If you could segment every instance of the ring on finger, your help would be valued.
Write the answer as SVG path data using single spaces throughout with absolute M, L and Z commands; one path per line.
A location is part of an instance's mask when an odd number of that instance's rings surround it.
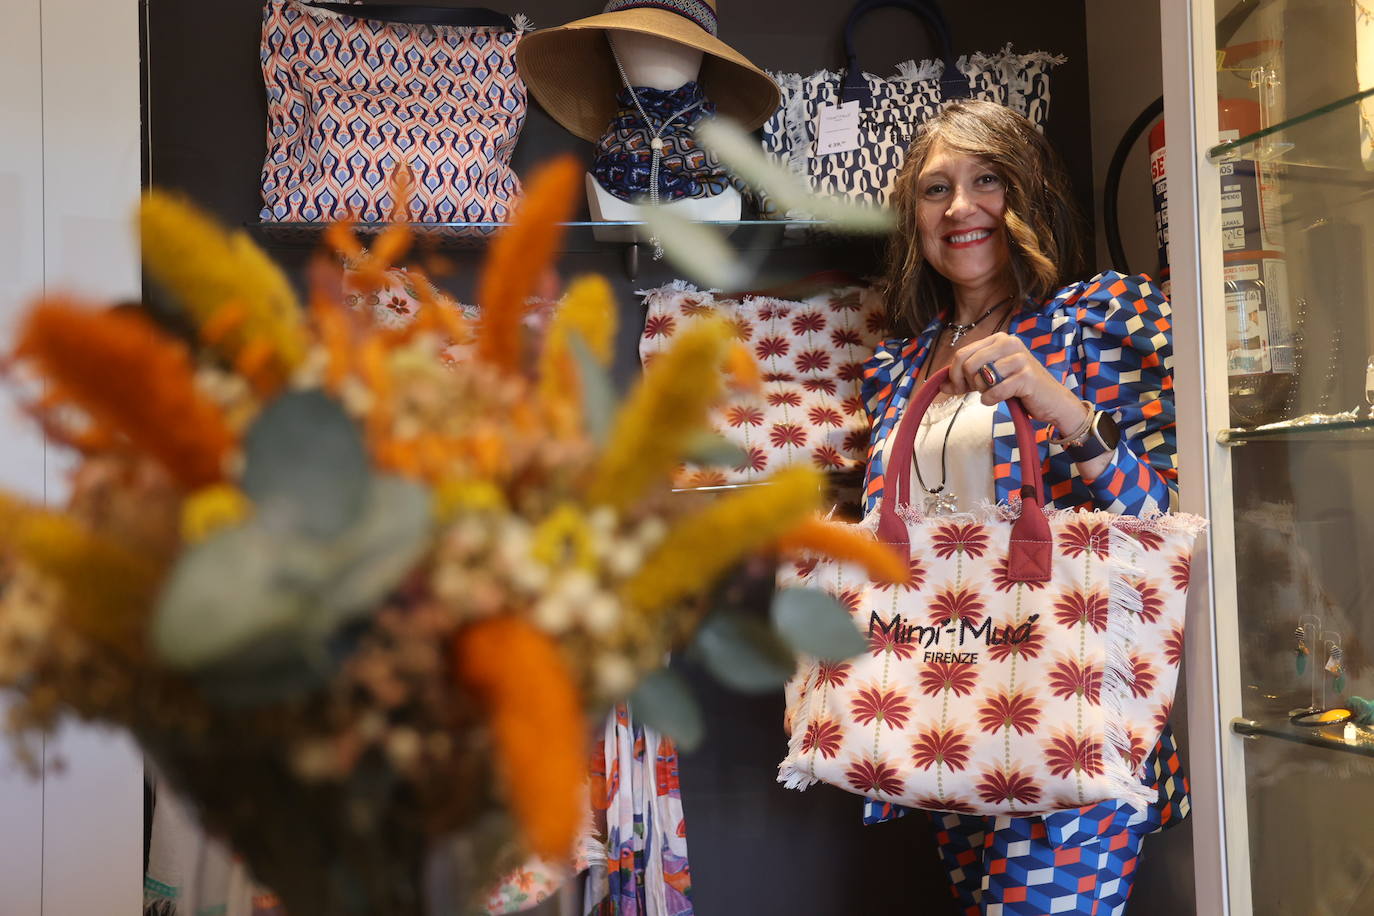
M 995 363 L 990 361 L 982 366 L 979 370 L 980 375 L 990 389 L 994 387 L 1005 380 L 1001 373 L 997 370 Z

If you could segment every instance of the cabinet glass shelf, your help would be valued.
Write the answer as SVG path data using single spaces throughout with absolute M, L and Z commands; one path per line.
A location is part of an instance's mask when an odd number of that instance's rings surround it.
M 874 237 L 842 236 L 829 230 L 829 223 L 821 220 L 743 220 L 700 223 L 728 233 L 731 246 L 740 250 L 762 250 L 822 242 L 863 242 Z M 561 248 L 562 252 L 599 252 L 611 247 L 648 242 L 648 231 L 643 222 L 577 221 L 564 224 L 565 234 Z M 449 250 L 479 249 L 486 246 L 494 235 L 510 224 L 499 222 L 408 223 L 420 245 Z M 319 245 L 329 223 L 252 221 L 245 226 L 258 242 L 271 247 L 288 248 L 311 248 Z M 374 237 L 388 227 L 389 223 L 356 223 L 352 226 L 357 234 L 366 238 Z
M 1367 757 L 1374 757 L 1374 729 L 1349 723 L 1315 727 L 1304 727 L 1294 725 L 1286 719 L 1258 721 L 1244 718 L 1236 718 L 1231 721 L 1231 730 L 1240 736 L 1270 738 L 1323 749 L 1354 754 Z
M 1346 440 L 1367 438 L 1374 434 L 1374 418 L 1361 417 L 1333 419 L 1324 422 L 1290 426 L 1262 428 L 1233 428 L 1221 430 L 1217 435 L 1217 441 L 1223 444 L 1235 444 L 1266 439 L 1292 441 Z
M 1370 87 L 1306 111 L 1257 131 L 1208 149 L 1207 158 L 1213 163 L 1236 158 L 1251 159 L 1278 164 L 1343 169 L 1358 166 L 1360 159 L 1360 104 L 1367 99 L 1374 99 L 1374 87 Z M 1338 132 L 1349 136 L 1333 136 L 1333 125 L 1327 122 L 1340 118 L 1348 119 L 1350 129 Z

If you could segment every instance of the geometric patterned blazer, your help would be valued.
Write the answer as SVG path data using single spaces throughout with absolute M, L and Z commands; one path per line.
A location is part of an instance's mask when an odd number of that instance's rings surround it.
M 1034 422 L 1047 494 L 1057 508 L 1096 508 L 1130 516 L 1170 510 L 1177 487 L 1176 433 L 1173 391 L 1171 309 L 1161 290 L 1145 275 L 1127 277 L 1110 270 L 1088 281 L 1067 285 L 1041 304 L 1028 299 L 1009 322 L 1008 333 L 1018 336 L 1058 381 L 1098 408 L 1113 413 L 1122 436 L 1110 465 L 1095 479 L 1085 480 L 1063 448 L 1048 443 L 1049 424 Z M 864 493 L 866 510 L 871 510 L 884 489 L 883 447 L 910 398 L 929 347 L 942 322 L 938 317 L 917 338 L 884 340 L 863 368 L 862 393 L 872 424 Z M 1159 801 L 1144 812 L 1124 803 L 1109 802 L 1045 816 L 1051 842 L 1096 835 L 1107 819 L 1149 833 L 1182 820 L 1189 810 L 1187 783 L 1169 726 L 1145 764 L 1159 790 Z M 1019 452 L 1008 405 L 996 404 L 992 433 L 995 493 L 999 503 L 1019 498 L 1021 486 Z M 868 800 L 864 819 L 877 822 L 904 813 L 899 806 Z

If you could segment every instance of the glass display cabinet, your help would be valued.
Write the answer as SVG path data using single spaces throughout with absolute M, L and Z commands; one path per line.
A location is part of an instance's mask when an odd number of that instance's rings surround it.
M 1367 0 L 1197 0 L 1162 5 L 1172 278 L 1183 507 L 1211 517 L 1210 551 L 1195 560 L 1187 683 L 1199 915 L 1359 914 L 1374 912 L 1374 557 L 1374 2 Z

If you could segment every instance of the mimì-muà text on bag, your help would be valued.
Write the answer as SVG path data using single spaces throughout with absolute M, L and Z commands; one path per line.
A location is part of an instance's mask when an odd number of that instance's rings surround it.
M 923 809 L 976 814 L 1034 815 L 1117 799 L 1145 807 L 1157 793 L 1143 782 L 1143 765 L 1168 719 L 1183 651 L 1183 629 L 1192 545 L 1206 522 L 1197 516 L 1168 513 L 1142 519 L 1097 511 L 1046 509 L 1036 441 L 1024 409 L 1011 401 L 1024 486 L 1020 503 L 941 517 L 927 517 L 909 503 L 914 442 L 920 419 L 935 397 L 948 370 L 935 373 L 911 402 L 895 434 L 887 489 L 861 526 L 909 557 L 909 578 L 905 586 L 870 582 L 857 565 L 806 562 L 783 570 L 782 584 L 820 588 L 840 598 L 869 642 L 869 652 L 842 662 L 804 661 L 787 687 L 786 723 L 791 736 L 778 781 L 800 790 L 820 781 L 875 799 Z

